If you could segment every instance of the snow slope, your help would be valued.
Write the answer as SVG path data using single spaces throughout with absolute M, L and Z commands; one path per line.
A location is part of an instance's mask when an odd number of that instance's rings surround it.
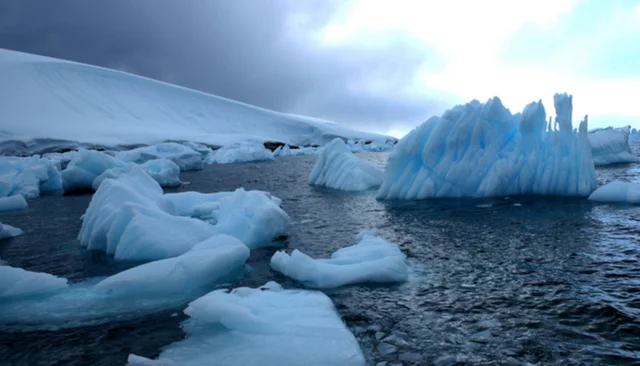
M 547 124 L 545 109 L 540 101 L 527 105 L 523 112 L 513 115 L 502 104 L 499 98 L 495 97 L 483 104 L 475 100 L 465 105 L 457 106 L 447 111 L 440 117 L 433 117 L 403 138 L 396 146 L 389 158 L 384 181 L 378 193 L 379 199 L 421 199 L 437 197 L 473 197 L 527 195 L 588 196 L 596 187 L 596 177 L 588 138 L 586 117 L 577 131 L 572 127 L 572 97 L 566 94 L 555 94 L 554 99 L 556 113 L 555 126 Z
M 372 140 L 396 140 L 392 137 L 358 131 L 327 121 L 272 111 L 173 85 L 117 71 L 57 59 L 0 49 L 0 154 L 33 153 L 56 147 L 76 147 L 80 144 L 113 147 L 122 145 L 153 144 L 169 140 L 176 141 L 185 140 L 219 146 L 249 140 L 281 142 L 296 145 L 324 144 L 336 137 Z
M 629 144 L 630 126 L 625 126 L 627 127 L 598 129 L 590 131 L 588 136 L 591 144 L 594 165 L 598 166 L 611 164 L 626 163 L 638 163 L 640 160 L 631 150 Z

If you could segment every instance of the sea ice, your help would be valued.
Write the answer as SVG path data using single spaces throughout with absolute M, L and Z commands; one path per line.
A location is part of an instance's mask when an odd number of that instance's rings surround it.
M 131 150 L 118 152 L 115 159 L 126 162 L 132 162 L 138 164 L 142 164 L 150 160 L 163 159 L 171 160 L 180 167 L 181 171 L 203 170 L 203 164 L 200 153 L 184 145 L 176 143 L 161 143 L 156 145 L 146 146 Z
M 60 174 L 56 167 L 56 164 L 47 159 L 43 159 L 36 157 L 23 158 L 15 157 L 0 157 L 0 197 L 19 195 L 29 198 L 38 196 L 42 193 L 50 193 L 62 190 L 62 182 Z
M 22 235 L 24 232 L 20 229 L 7 224 L 4 224 L 0 222 L 0 240 L 8 239 L 11 238 Z
M 394 148 L 394 144 L 392 141 L 382 140 L 375 140 L 371 142 L 371 143 L 363 145 L 363 149 L 366 151 L 373 152 L 382 152 L 391 150 Z
M 363 140 L 357 140 L 359 141 L 355 142 L 352 140 L 348 140 L 347 143 L 347 147 L 354 153 L 362 152 L 366 151 L 364 145 L 365 147 L 365 141 Z
M 271 268 L 310 287 L 319 288 L 332 288 L 350 284 L 365 283 L 389 283 L 406 281 L 408 277 L 408 269 L 405 256 L 396 245 L 385 240 L 368 231 L 363 231 L 357 236 L 358 244 L 340 249 L 332 254 L 331 259 L 314 259 L 295 249 L 290 256 L 282 251 L 276 252 L 271 259 Z
M 626 163 L 638 163 L 640 160 L 631 150 L 629 144 L 630 126 L 626 126 L 628 127 L 599 129 L 590 131 L 588 135 L 591 145 L 594 165 L 599 166 L 611 164 Z
M 349 191 L 361 191 L 380 186 L 384 175 L 383 171 L 360 159 L 353 154 L 341 139 L 336 138 L 324 148 L 312 170 L 307 181 L 310 185 L 323 186 L 340 190 Z
M 62 172 L 63 187 L 65 192 L 80 191 L 88 190 L 92 189 L 93 181 L 104 172 L 117 166 L 122 166 L 123 164 L 118 162 L 112 157 L 99 151 L 82 149 L 75 153 L 66 168 Z
M 20 210 L 28 208 L 28 204 L 23 195 L 16 195 L 15 196 L 5 197 L 0 197 L 0 212 Z
M 330 299 L 322 292 L 301 290 L 285 290 L 278 284 L 271 282 L 260 288 L 238 288 L 231 291 L 216 290 L 190 303 L 184 311 L 190 318 L 183 323 L 183 328 L 188 335 L 184 340 L 165 347 L 156 361 L 135 357 L 129 357 L 129 365 L 179 365 L 183 366 L 200 365 L 250 366 L 267 365 L 294 366 L 303 365 L 310 366 L 319 365 L 363 366 L 365 361 L 357 341 L 338 315 Z
M 155 261 L 138 266 L 109 277 L 96 284 L 93 289 L 99 291 L 107 291 L 114 294 L 127 295 L 153 294 L 170 296 L 179 293 L 188 293 L 215 284 L 225 283 L 235 279 L 244 272 L 244 265 L 249 256 L 249 249 L 240 241 L 233 237 L 225 235 L 217 235 L 197 244 L 185 253 L 176 257 Z
M 178 187 L 181 183 L 179 178 L 180 172 L 178 165 L 167 159 L 156 159 L 154 160 L 150 160 L 138 166 L 144 170 L 144 171 L 163 187 Z M 92 187 L 95 191 L 105 179 L 111 178 L 115 178 L 129 171 L 134 163 L 125 163 L 125 165 L 119 166 L 106 170 L 102 174 L 95 178 L 92 184 Z
M 590 200 L 600 202 L 609 202 L 613 203 L 615 202 L 635 204 L 640 204 L 640 184 L 620 181 L 616 180 L 596 189 L 588 198 Z
M 0 265 L 0 303 L 7 301 L 13 301 L 17 298 L 31 296 L 40 296 L 49 294 L 67 288 L 67 280 L 62 278 L 45 273 L 27 271 L 23 269 L 9 266 Z
M 433 117 L 404 137 L 390 154 L 383 184 L 378 193 L 378 199 L 422 199 L 436 197 L 484 197 L 488 196 L 531 195 L 588 196 L 596 187 L 596 178 L 587 131 L 587 119 L 582 122 L 578 131 L 571 129 L 572 97 L 565 94 L 555 94 L 554 101 L 557 115 L 554 128 L 546 123 L 546 112 L 541 102 L 529 104 L 521 114 L 512 115 L 496 96 L 483 104 L 475 100 L 465 105 L 457 106 L 445 112 L 442 117 Z
M 263 144 L 258 142 L 243 142 L 227 145 L 217 150 L 207 157 L 206 162 L 208 164 L 226 164 L 247 162 L 260 161 L 269 161 L 274 160 L 273 154 L 270 150 L 265 148 Z

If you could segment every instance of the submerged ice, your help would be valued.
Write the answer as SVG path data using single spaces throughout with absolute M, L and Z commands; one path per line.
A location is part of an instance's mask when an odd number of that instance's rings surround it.
M 300 365 L 313 366 L 337 365 L 346 366 L 363 366 L 365 361 L 357 341 L 338 315 L 331 300 L 322 292 L 301 290 L 284 290 L 278 283 L 271 282 L 257 289 L 241 287 L 230 291 L 216 290 L 190 303 L 184 312 L 191 318 L 183 323 L 183 328 L 188 335 L 184 340 L 165 347 L 156 361 L 130 355 L 129 365 L 179 365 L 183 366 L 200 365 L 252 366 L 265 365 L 294 366 Z
M 383 176 L 383 171 L 364 161 L 355 156 L 345 144 L 342 139 L 337 138 L 324 147 L 320 155 L 309 176 L 308 181 L 309 185 L 323 186 L 335 189 L 347 191 L 362 191 L 380 186 Z
M 351 284 L 364 283 L 385 283 L 402 282 L 408 279 L 408 268 L 405 256 L 396 245 L 379 237 L 373 232 L 363 231 L 355 238 L 359 241 L 354 245 L 340 249 L 332 254 L 330 259 L 314 259 L 295 249 L 290 256 L 282 251 L 276 252 L 271 259 L 271 267 L 275 270 L 298 281 L 303 283 L 307 286 L 317 288 L 332 288 Z
M 485 103 L 474 101 L 447 111 L 440 117 L 433 117 L 403 138 L 390 155 L 383 183 L 378 193 L 379 199 L 423 199 L 433 197 L 474 197 L 524 195 L 588 196 L 596 187 L 596 179 L 588 136 L 586 117 L 577 131 L 572 129 L 572 97 L 565 94 L 555 94 L 554 99 L 556 117 L 554 126 L 546 121 L 546 112 L 541 102 L 535 102 L 528 105 L 521 114 L 512 115 L 496 96 Z

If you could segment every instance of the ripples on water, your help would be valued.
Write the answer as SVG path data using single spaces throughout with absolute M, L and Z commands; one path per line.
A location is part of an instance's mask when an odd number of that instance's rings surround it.
M 297 248 L 313 256 L 325 257 L 338 248 L 354 244 L 354 235 L 362 229 L 375 228 L 385 238 L 397 243 L 408 256 L 414 269 L 409 282 L 398 286 L 354 286 L 326 291 L 360 342 L 371 363 L 442 365 L 527 365 L 640 364 L 640 207 L 592 204 L 586 200 L 530 197 L 474 200 L 446 200 L 411 202 L 377 202 L 373 192 L 350 194 L 309 187 L 305 181 L 316 157 L 280 157 L 276 162 L 207 166 L 204 172 L 184 173 L 181 179 L 192 183 L 178 190 L 213 192 L 243 187 L 270 191 L 284 200 L 283 206 L 294 221 L 289 236 L 282 244 L 289 250 Z M 165 345 L 183 338 L 181 307 L 162 313 L 96 326 L 49 332 L 0 331 L 0 364 L 122 365 L 130 352 L 152 357 Z M 0 215 L 0 221 L 22 228 L 27 234 L 0 245 L 0 257 L 11 265 L 34 271 L 42 271 L 80 281 L 89 277 L 110 275 L 127 268 L 100 254 L 84 251 L 75 239 L 90 196 L 46 197 L 32 200 L 27 211 Z M 269 269 L 268 262 L 275 248 L 254 251 L 249 261 L 253 269 L 239 285 L 257 286 L 274 279 L 289 288 L 300 286 Z M 638 166 L 620 166 L 598 170 L 600 184 L 619 178 L 640 182 Z M 383 167 L 386 154 L 360 154 L 365 158 Z

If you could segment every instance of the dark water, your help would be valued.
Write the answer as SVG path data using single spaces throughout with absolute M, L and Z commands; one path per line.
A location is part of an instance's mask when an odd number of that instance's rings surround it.
M 556 199 L 533 197 L 512 197 L 508 199 L 422 201 L 418 202 L 376 202 L 373 192 L 350 194 L 308 187 L 305 181 L 316 157 L 281 157 L 275 162 L 208 166 L 204 172 L 184 173 L 181 180 L 192 182 L 181 189 L 212 192 L 242 188 L 267 190 L 284 199 L 283 205 L 293 222 L 285 248 L 297 248 L 312 256 L 325 257 L 338 248 L 354 244 L 354 237 L 360 230 L 374 228 L 384 237 L 398 244 L 409 258 L 413 267 L 410 282 L 396 286 L 355 286 L 328 291 L 343 318 L 356 335 L 371 364 L 387 361 L 387 365 L 565 365 L 640 364 L 640 207 L 617 205 L 596 205 L 582 199 Z M 185 337 L 178 324 L 184 319 L 180 308 L 96 326 L 44 332 L 0 329 L 0 365 L 123 365 L 129 352 L 152 357 L 164 346 Z M 86 252 L 75 239 L 90 196 L 46 197 L 32 200 L 28 211 L 0 215 L 0 221 L 22 228 L 26 235 L 0 244 L 0 257 L 12 266 L 64 276 L 74 281 L 113 274 L 125 268 L 101 254 Z M 254 269 L 237 285 L 257 286 L 274 279 L 287 287 L 300 287 L 296 283 L 269 270 L 268 261 L 276 248 L 253 251 L 249 262 Z M 628 165 L 598 170 L 600 183 L 615 179 L 640 180 L 638 168 Z M 384 166 L 385 154 L 360 154 L 364 158 Z

